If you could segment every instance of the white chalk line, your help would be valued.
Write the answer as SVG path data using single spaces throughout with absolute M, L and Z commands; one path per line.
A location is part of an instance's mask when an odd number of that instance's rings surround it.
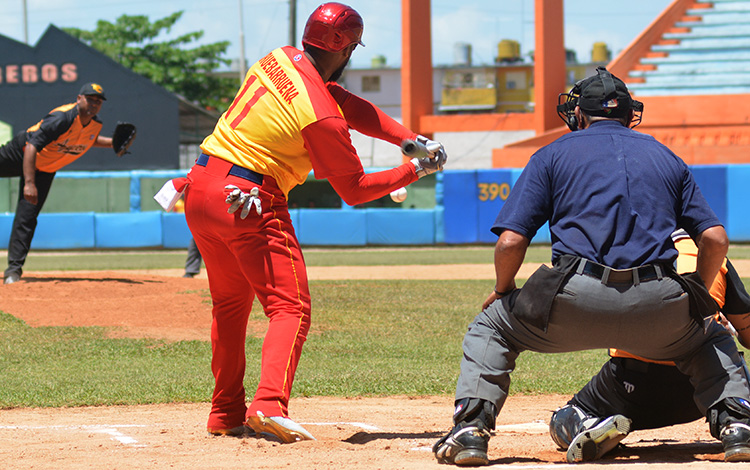
M 495 434 L 500 434 L 504 432 L 520 432 L 532 434 L 544 434 L 550 431 L 548 425 L 540 421 L 533 421 L 535 422 L 502 425 L 497 425 L 495 429 Z M 409 449 L 413 451 L 423 451 L 432 452 L 432 446 L 419 446 Z M 524 468 L 545 468 L 543 467 L 530 467 L 524 466 Z M 555 465 L 554 468 L 562 468 L 558 465 Z
M 36 430 L 85 431 L 108 435 L 113 440 L 130 447 L 149 447 L 145 444 L 141 444 L 134 438 L 119 430 L 125 428 L 141 428 L 163 426 L 158 424 L 145 425 L 131 424 L 111 424 L 109 425 L 50 425 L 26 426 L 0 425 L 0 430 Z M 495 433 L 510 432 L 519 432 L 542 433 L 548 432 L 548 426 L 541 422 L 535 422 L 503 425 L 496 426 Z M 304 426 L 349 426 L 373 432 L 383 430 L 378 427 L 367 423 L 357 422 L 300 422 Z M 556 464 L 558 465 L 522 465 L 523 468 L 537 469 L 554 468 L 567 468 L 572 466 Z M 432 452 L 432 446 L 420 446 L 409 449 L 420 452 Z
M 149 425 L 127 424 L 106 424 L 104 425 L 48 425 L 26 426 L 0 425 L 0 430 L 16 430 L 31 431 L 35 430 L 66 431 L 84 431 L 108 435 L 113 440 L 130 447 L 149 447 L 145 444 L 140 444 L 138 440 L 120 431 L 120 429 L 127 428 L 139 428 L 163 426 L 156 424 Z M 330 426 L 337 426 L 344 425 L 363 429 L 367 431 L 380 431 L 378 427 L 366 423 L 352 422 L 325 422 L 321 423 L 299 423 L 303 425 Z
M 41 430 L 80 431 L 84 431 L 109 435 L 111 439 L 126 445 L 133 447 L 148 447 L 144 444 L 139 444 L 136 439 L 119 431 L 120 428 L 142 428 L 157 425 L 118 424 L 120 425 L 57 425 L 35 426 L 0 426 L 0 430 L 22 430 L 27 431 L 32 430 Z
M 533 421 L 535 422 L 514 424 L 502 425 L 496 426 L 495 431 L 498 432 L 518 432 L 539 433 L 541 434 L 549 432 L 549 425 L 540 421 Z
M 367 423 L 353 422 L 307 422 L 305 423 L 299 423 L 300 425 L 307 426 L 350 426 L 360 428 L 369 431 L 381 431 L 381 429 L 373 425 L 365 424 Z

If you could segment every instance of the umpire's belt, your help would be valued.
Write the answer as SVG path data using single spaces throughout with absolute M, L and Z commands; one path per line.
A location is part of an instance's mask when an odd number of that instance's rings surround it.
M 228 174 L 250 181 L 259 185 L 263 185 L 263 175 L 254 171 L 248 169 L 235 164 L 231 164 L 231 168 L 229 169 Z M 196 164 L 205 167 L 208 165 L 209 159 L 222 161 L 226 164 L 230 164 L 230 163 L 217 157 L 213 157 L 203 153 L 196 159 Z
M 656 264 L 650 264 L 628 269 L 620 270 L 611 268 L 586 259 L 582 258 L 575 272 L 598 279 L 604 284 L 627 284 L 638 285 L 640 282 L 644 282 L 656 279 L 660 279 L 665 275 L 662 267 Z

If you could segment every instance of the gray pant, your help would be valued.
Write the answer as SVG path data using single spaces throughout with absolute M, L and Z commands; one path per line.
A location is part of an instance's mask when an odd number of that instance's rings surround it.
M 722 326 L 710 320 L 704 330 L 689 316 L 687 295 L 676 281 L 666 278 L 633 284 L 603 284 L 600 280 L 580 274 L 573 274 L 553 301 L 547 332 L 521 321 L 509 312 L 508 297 L 496 301 L 476 317 L 469 327 L 463 343 L 464 356 L 457 385 L 456 399 L 479 398 L 492 401 L 500 411 L 508 394 L 511 374 L 518 354 L 526 350 L 547 353 L 558 353 L 589 349 L 618 348 L 650 359 L 675 361 L 680 371 L 689 376 L 695 391 L 695 402 L 702 413 L 722 399 L 730 397 L 750 398 L 750 392 L 742 361 L 733 338 Z
M 195 275 L 199 274 L 202 262 L 202 257 L 198 249 L 194 238 L 191 238 L 189 245 L 186 259 L 185 264 L 185 273 Z

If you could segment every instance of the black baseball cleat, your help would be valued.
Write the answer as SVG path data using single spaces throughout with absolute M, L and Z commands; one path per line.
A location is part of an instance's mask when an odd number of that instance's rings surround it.
M 439 463 L 445 463 L 454 464 L 460 466 L 483 466 L 489 463 L 487 452 L 490 435 L 480 420 L 475 420 L 469 423 L 462 422 L 457 425 L 445 436 L 438 441 L 433 447 L 433 451 Z
M 600 458 L 605 454 L 616 447 L 630 432 L 631 420 L 621 415 L 614 415 L 607 418 L 603 419 L 595 425 L 583 430 L 575 436 L 571 442 L 566 455 L 566 459 L 569 463 L 589 461 L 595 460 Z
M 735 422 L 727 425 L 721 430 L 720 437 L 725 453 L 724 460 L 727 462 L 750 462 L 750 426 L 742 423 Z
M 19 281 L 21 276 L 17 273 L 12 273 L 5 276 L 4 280 L 4 284 L 11 284 Z

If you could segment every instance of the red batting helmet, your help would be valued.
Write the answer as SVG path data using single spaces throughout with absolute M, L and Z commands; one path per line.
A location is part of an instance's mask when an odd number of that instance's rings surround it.
M 311 14 L 306 23 L 302 39 L 302 45 L 310 45 L 331 52 L 337 52 L 354 43 L 365 46 L 361 41 L 364 26 L 361 16 L 352 8 L 344 4 L 329 2 L 321 5 Z

